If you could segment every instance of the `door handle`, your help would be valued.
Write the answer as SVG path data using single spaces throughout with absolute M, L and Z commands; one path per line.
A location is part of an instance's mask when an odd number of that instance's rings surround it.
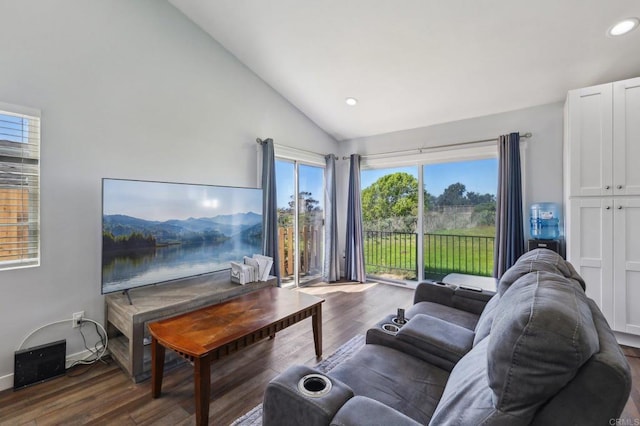
M 617 210 L 620 210 L 624 207 L 621 205 L 620 204 L 617 208 L 619 209 Z
M 606 206 L 606 208 L 605 206 L 606 210 L 610 210 L 611 208 L 611 206 Z
M 610 185 L 605 185 L 605 187 L 603 187 L 607 190 L 610 189 Z
M 617 185 L 617 189 L 621 189 L 624 187 L 621 185 Z

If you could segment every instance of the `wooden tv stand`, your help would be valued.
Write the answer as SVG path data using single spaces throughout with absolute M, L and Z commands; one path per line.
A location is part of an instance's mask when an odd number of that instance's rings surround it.
M 128 296 L 121 292 L 105 295 L 105 317 L 109 339 L 108 346 L 112 357 L 131 378 L 136 383 L 151 377 L 151 364 L 150 339 L 146 323 L 170 317 L 206 306 L 217 304 L 231 298 L 248 293 L 261 288 L 278 285 L 275 276 L 264 282 L 257 282 L 241 285 L 230 281 L 230 269 L 217 272 L 158 285 L 131 290 L 130 295 L 133 304 L 129 304 Z M 166 366 L 173 366 L 183 361 L 179 356 L 171 357 L 167 354 Z

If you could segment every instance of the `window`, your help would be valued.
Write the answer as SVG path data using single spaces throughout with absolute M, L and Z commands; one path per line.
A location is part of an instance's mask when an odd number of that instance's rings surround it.
M 495 226 L 495 203 L 497 184 L 497 152 L 495 141 L 451 148 L 434 148 L 413 155 L 381 156 L 373 155 L 363 160 L 361 173 L 365 263 L 367 274 L 376 278 L 406 281 L 428 279 L 440 280 L 448 274 L 453 273 L 487 276 L 492 275 Z
M 39 113 L 21 108 L 0 104 L 0 269 L 7 269 L 39 265 L 39 178 L 40 122 Z

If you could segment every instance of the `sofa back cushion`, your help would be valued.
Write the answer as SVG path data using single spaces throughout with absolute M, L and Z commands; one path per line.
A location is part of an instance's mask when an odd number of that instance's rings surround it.
M 431 424 L 529 424 L 538 408 L 551 398 L 572 379 L 580 368 L 598 349 L 598 337 L 584 291 L 577 282 L 556 274 L 547 272 L 531 272 L 516 280 L 509 291 L 503 294 L 496 306 L 489 336 L 478 342 L 474 347 L 454 368 L 432 420 Z
M 585 293 L 575 282 L 556 274 L 542 271 L 529 274 L 519 279 L 502 297 L 492 325 L 488 350 L 488 368 L 489 384 L 494 393 L 494 402 L 497 409 L 510 412 L 530 412 L 556 393 L 574 377 L 578 370 L 599 348 L 598 337 Z
M 571 264 L 562 258 L 559 254 L 547 249 L 536 249 L 526 253 L 520 257 L 512 267 L 505 271 L 498 284 L 497 293 L 501 296 L 518 280 L 522 277 L 532 272 L 544 271 L 560 275 L 564 277 L 575 281 L 581 286 L 583 290 L 586 288 L 584 281 L 575 270 Z
M 564 388 L 542 407 L 538 410 L 531 425 L 540 426 L 552 424 L 592 424 L 603 425 L 610 424 L 621 414 L 630 394 L 632 379 L 629 365 L 615 337 L 602 313 L 593 300 L 588 300 L 591 310 L 595 326 L 598 332 L 600 350 L 589 359 L 580 369 L 575 378 L 568 383 Z
M 495 294 L 489 301 L 481 314 L 474 330 L 475 334 L 473 342 L 473 347 L 486 337 L 490 333 L 491 327 L 500 298 L 500 294 Z
M 474 345 L 486 337 L 489 333 L 495 314 L 496 308 L 502 295 L 517 281 L 528 274 L 536 272 L 543 271 L 559 275 L 575 282 L 585 289 L 585 285 L 584 280 L 580 277 L 571 264 L 563 259 L 559 254 L 547 249 L 537 249 L 526 253 L 517 260 L 515 264 L 504 273 L 499 283 L 496 294 L 493 298 L 486 306 L 480 317 L 475 329 L 476 335 L 474 341 Z

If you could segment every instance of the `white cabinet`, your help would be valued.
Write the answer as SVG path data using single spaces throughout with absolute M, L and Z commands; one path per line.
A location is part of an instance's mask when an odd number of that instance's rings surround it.
M 640 158 L 640 78 L 633 79 L 570 91 L 567 97 L 567 137 L 566 162 L 568 182 L 567 191 L 572 196 L 640 195 L 640 169 L 637 165 Z
M 621 332 L 640 335 L 640 78 L 569 91 L 565 108 L 565 191 L 567 214 L 566 232 L 567 258 L 576 268 L 587 284 L 587 295 L 596 301 L 613 329 Z
M 612 128 L 612 84 L 606 84 L 569 92 L 567 99 L 567 132 L 568 142 L 565 165 L 568 169 L 568 191 L 571 196 L 589 196 L 610 195 L 614 193 L 611 188 L 612 182 L 613 135 Z
M 640 195 L 640 78 L 613 83 L 613 174 L 612 187 L 615 195 Z
M 613 197 L 613 212 L 613 265 L 614 299 L 614 329 L 620 331 L 633 334 L 640 334 L 640 197 Z
M 613 217 L 612 200 L 598 197 L 584 198 L 573 198 L 568 206 L 567 229 L 567 257 L 586 282 L 586 294 L 596 302 L 609 322 L 613 326 L 614 301 L 613 260 Z

